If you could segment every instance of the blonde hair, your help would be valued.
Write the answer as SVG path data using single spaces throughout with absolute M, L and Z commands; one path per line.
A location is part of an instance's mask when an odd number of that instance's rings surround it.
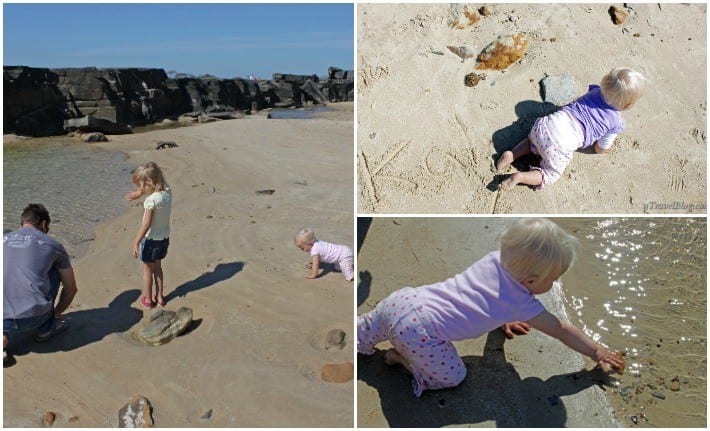
M 629 68 L 620 67 L 612 70 L 602 78 L 600 87 L 603 98 L 610 105 L 618 110 L 624 110 L 639 99 L 643 94 L 647 85 L 647 80 L 642 74 Z
M 155 162 L 147 162 L 138 166 L 132 175 L 133 184 L 141 188 L 146 187 L 155 191 L 163 191 L 168 189 L 169 187 L 165 179 L 161 170 Z M 147 185 L 147 180 L 151 180 L 152 186 Z
M 297 245 L 308 244 L 312 244 L 316 239 L 315 234 L 312 229 L 305 227 L 300 229 L 297 233 L 294 238 L 294 243 Z
M 504 269 L 519 281 L 532 277 L 543 279 L 557 274 L 562 275 L 575 263 L 580 250 L 580 243 L 575 237 L 567 233 L 556 224 L 545 218 L 528 218 L 521 220 L 506 230 L 501 239 L 501 262 Z

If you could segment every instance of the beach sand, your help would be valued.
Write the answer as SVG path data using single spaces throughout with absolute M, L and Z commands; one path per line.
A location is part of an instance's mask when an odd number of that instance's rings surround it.
M 362 4 L 357 7 L 358 37 L 358 213 L 521 213 L 706 213 L 706 4 L 633 4 L 628 19 L 621 25 L 613 25 L 606 4 L 490 4 L 493 14 L 462 30 L 449 27 L 448 20 L 459 16 L 449 4 Z M 495 190 L 501 180 L 492 167 L 501 152 L 512 147 L 528 133 L 536 117 L 546 114 L 539 82 L 547 75 L 569 74 L 574 78 L 576 96 L 582 95 L 590 84 L 598 84 L 603 75 L 618 65 L 631 67 L 643 73 L 652 83 L 635 107 L 623 113 L 627 125 L 610 154 L 600 155 L 577 152 L 560 180 L 540 192 L 521 185 L 506 193 Z M 523 32 L 530 40 L 526 55 L 504 71 L 475 70 L 475 57 L 463 61 L 446 46 L 466 46 L 476 54 L 498 37 Z M 474 87 L 464 86 L 464 76 L 472 72 L 487 76 Z
M 168 310 L 192 307 L 194 321 L 187 333 L 161 347 L 148 347 L 134 340 L 131 335 L 151 313 L 139 307 L 142 264 L 131 256 L 131 243 L 141 220 L 142 205 L 134 202 L 123 216 L 101 225 L 87 255 L 73 262 L 80 292 L 66 315 L 73 320 L 72 329 L 46 344 L 30 344 L 30 351 L 15 356 L 18 363 L 4 370 L 4 426 L 40 427 L 44 412 L 56 412 L 56 427 L 116 427 L 119 409 L 137 394 L 151 401 L 156 427 L 352 427 L 354 382 L 328 383 L 320 380 L 323 365 L 353 363 L 352 309 L 353 285 L 333 271 L 315 280 L 305 280 L 307 256 L 293 245 L 293 236 L 300 227 L 311 226 L 320 238 L 334 243 L 353 244 L 352 162 L 353 103 L 333 104 L 330 117 L 308 120 L 271 120 L 251 118 L 130 135 L 112 136 L 103 148 L 127 152 L 134 164 L 153 160 L 161 166 L 174 192 L 169 253 L 164 262 Z M 332 328 L 346 331 L 346 347 L 326 349 L 326 336 Z M 179 147 L 156 151 L 156 141 L 174 141 Z M 256 194 L 257 190 L 274 190 L 273 194 Z

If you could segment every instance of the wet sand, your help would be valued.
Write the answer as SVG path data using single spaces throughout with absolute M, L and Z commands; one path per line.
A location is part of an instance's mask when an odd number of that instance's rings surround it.
M 452 14 L 453 4 L 359 4 L 357 9 L 358 67 L 358 214 L 471 214 L 510 213 L 583 214 L 706 213 L 706 159 L 707 17 L 705 4 L 633 4 L 629 18 L 621 25 L 613 25 L 608 12 L 609 4 L 490 4 L 493 14 L 464 29 L 452 29 L 447 21 L 462 14 Z M 627 125 L 610 154 L 600 155 L 577 151 L 562 178 L 541 192 L 520 185 L 510 192 L 498 192 L 496 187 L 505 176 L 496 174 L 492 163 L 526 136 L 536 118 L 547 113 L 542 101 L 540 82 L 546 75 L 570 74 L 574 79 L 576 96 L 582 95 L 590 84 L 597 84 L 605 73 L 617 66 L 629 66 L 649 77 L 651 84 L 643 98 L 623 116 Z M 475 58 L 463 61 L 446 46 L 466 46 L 476 54 L 498 37 L 523 32 L 530 40 L 526 56 L 503 71 L 475 70 Z M 464 77 L 472 71 L 487 76 L 474 87 L 464 86 Z M 527 170 L 524 160 L 515 169 Z
M 315 280 L 305 280 L 307 256 L 293 245 L 293 235 L 301 226 L 310 225 L 323 240 L 353 245 L 352 206 L 353 103 L 337 104 L 341 119 L 286 120 L 242 119 L 133 135 L 113 136 L 101 147 L 127 152 L 133 164 L 154 160 L 161 166 L 174 191 L 170 249 L 164 264 L 168 310 L 186 306 L 194 310 L 194 323 L 187 333 L 161 347 L 147 347 L 136 342 L 130 334 L 150 315 L 139 306 L 141 264 L 130 255 L 132 241 L 143 213 L 140 204 L 132 204 L 124 215 L 100 226 L 87 256 L 73 262 L 79 287 L 78 296 L 66 315 L 74 320 L 71 330 L 45 345 L 30 344 L 29 351 L 16 354 L 17 363 L 4 371 L 4 426 L 39 427 L 45 411 L 57 412 L 56 427 L 116 427 L 118 410 L 135 395 L 143 395 L 152 403 L 156 427 L 351 427 L 353 423 L 353 382 L 327 383 L 320 379 L 324 365 L 352 362 L 352 285 L 333 271 Z M 325 349 L 326 336 L 332 328 L 346 331 L 346 347 Z M 156 141 L 175 141 L 179 147 L 155 151 Z M 276 190 L 270 195 L 256 194 L 263 189 Z M 210 418 L 200 418 L 211 409 Z

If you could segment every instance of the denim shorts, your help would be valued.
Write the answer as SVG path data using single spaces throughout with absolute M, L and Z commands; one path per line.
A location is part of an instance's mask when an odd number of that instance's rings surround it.
M 161 240 L 154 240 L 144 237 L 140 244 L 139 252 L 140 260 L 143 262 L 153 262 L 165 258 L 167 254 L 169 243 L 169 237 Z

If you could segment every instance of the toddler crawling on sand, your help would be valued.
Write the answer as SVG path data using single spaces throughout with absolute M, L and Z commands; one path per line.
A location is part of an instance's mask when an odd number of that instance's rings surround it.
M 646 86 L 646 80 L 643 75 L 629 68 L 616 68 L 602 78 L 601 86 L 590 85 L 586 94 L 553 114 L 537 119 L 529 135 L 511 150 L 505 151 L 496 163 L 496 168 L 499 173 L 504 171 L 519 157 L 532 153 L 541 156 L 540 166 L 531 166 L 531 171 L 514 173 L 498 186 L 503 190 L 508 190 L 519 184 L 533 185 L 537 190 L 556 181 L 563 173 L 570 161 L 575 150 L 593 146 L 596 153 L 604 153 L 609 151 L 618 133 L 624 130 L 625 124 L 620 112 L 631 108 L 643 94 Z
M 314 279 L 318 277 L 320 262 L 334 264 L 336 270 L 341 271 L 346 281 L 353 281 L 354 277 L 354 255 L 352 249 L 344 245 L 340 245 L 326 242 L 317 239 L 313 231 L 309 228 L 302 228 L 295 236 L 294 241 L 295 245 L 303 251 L 311 253 L 312 261 L 305 266 L 312 271 L 305 278 Z
M 445 281 L 415 288 L 409 287 L 397 290 L 379 303 L 374 309 L 358 318 L 357 327 L 357 348 L 359 353 L 369 355 L 374 353 L 376 344 L 389 339 L 394 347 L 386 352 L 385 360 L 388 365 L 401 364 L 413 377 L 414 396 L 420 396 L 423 390 L 458 386 L 465 378 L 467 370 L 452 342 L 481 336 L 501 326 L 510 338 L 514 332 L 524 334 L 532 327 L 559 340 L 572 349 L 591 358 L 602 366 L 607 364 L 621 371 L 624 364 L 620 356 L 609 351 L 588 338 L 577 328 L 549 313 L 535 296 L 550 291 L 555 281 L 574 264 L 580 246 L 577 240 L 548 219 L 523 219 L 509 228 L 502 237 L 500 251 L 493 251 L 459 274 Z

